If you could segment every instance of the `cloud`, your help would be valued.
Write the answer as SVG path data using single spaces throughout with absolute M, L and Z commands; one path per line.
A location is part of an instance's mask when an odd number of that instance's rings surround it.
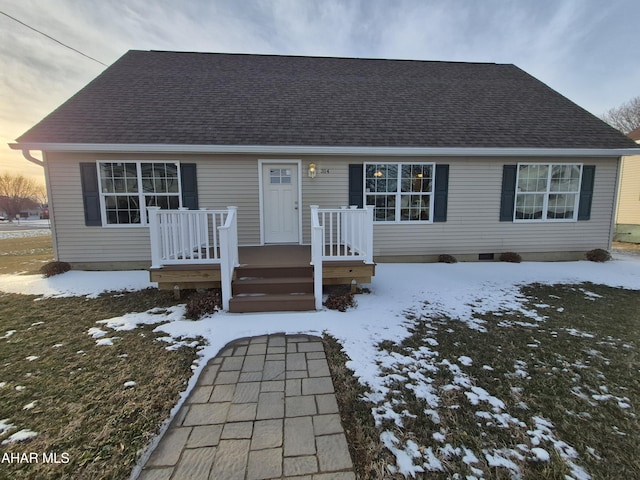
M 111 64 L 129 49 L 142 49 L 275 54 L 284 54 L 514 63 L 596 114 L 640 94 L 640 65 L 629 54 L 637 39 L 637 25 L 634 21 L 640 14 L 640 3 L 633 0 L 604 3 L 597 0 L 539 0 L 532 2 L 501 0 L 402 0 L 391 2 L 384 0 L 216 0 L 194 0 L 183 2 L 171 0 L 102 0 L 98 2 L 63 0 L 44 2 L 37 0 L 8 0 L 2 7 L 3 11 L 107 64 Z M 98 75 L 105 68 L 5 17 L 0 17 L 0 142 L 12 141 Z M 0 170 L 19 155 L 0 144 Z

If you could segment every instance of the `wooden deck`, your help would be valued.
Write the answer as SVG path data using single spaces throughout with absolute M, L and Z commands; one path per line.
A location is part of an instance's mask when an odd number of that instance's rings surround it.
M 171 265 L 156 269 L 149 269 L 151 282 L 157 282 L 160 289 L 168 290 L 198 288 L 220 288 L 220 266 L 216 264 L 187 264 L 183 265 Z M 241 267 L 270 267 L 276 269 L 284 267 L 309 267 L 311 258 L 311 247 L 307 245 L 269 245 L 267 246 L 238 247 L 239 263 Z M 370 283 L 372 278 L 375 274 L 375 264 L 366 264 L 355 256 L 353 260 L 341 261 L 323 261 L 323 285 L 350 285 L 354 280 L 360 284 Z
M 239 265 L 274 266 L 309 266 L 311 259 L 311 247 L 306 245 L 269 245 L 265 246 L 238 247 Z

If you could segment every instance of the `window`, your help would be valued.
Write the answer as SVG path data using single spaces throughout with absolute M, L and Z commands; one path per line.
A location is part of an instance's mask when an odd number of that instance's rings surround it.
M 176 209 L 180 207 L 181 201 L 179 170 L 179 163 L 175 162 L 98 162 L 98 177 L 100 189 L 100 199 L 103 216 L 103 225 L 115 225 L 132 224 L 147 225 L 146 206 L 158 206 L 165 209 Z
M 515 203 L 515 220 L 534 221 L 576 220 L 577 216 L 582 168 L 582 164 L 518 164 Z
M 375 205 L 374 216 L 374 222 L 432 222 L 434 179 L 434 163 L 403 163 L 371 164 L 365 164 L 365 189 L 366 205 Z
M 292 170 L 290 169 L 270 168 L 270 184 L 291 184 L 292 174 Z

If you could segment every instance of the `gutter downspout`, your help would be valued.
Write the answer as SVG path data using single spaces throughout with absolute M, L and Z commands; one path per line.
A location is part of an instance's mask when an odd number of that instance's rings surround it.
M 44 167 L 44 161 L 36 158 L 32 156 L 29 149 L 22 149 L 22 153 L 26 160 L 27 160 L 41 167 Z
M 49 194 L 51 192 L 51 188 L 49 180 L 48 163 L 45 165 L 44 156 L 44 151 L 42 151 L 43 156 L 43 160 L 38 159 L 31 155 L 29 148 L 22 148 L 21 150 L 25 159 L 43 168 L 44 170 L 45 184 L 48 195 L 49 215 L 49 223 L 51 231 L 52 247 L 55 261 L 59 260 L 57 244 L 57 237 L 55 225 L 55 221 L 51 221 L 54 217 L 53 201 Z M 9 147 L 13 148 L 11 143 Z
M 618 157 L 617 166 L 616 187 L 614 192 L 613 207 L 613 211 L 609 234 L 609 243 L 608 250 L 611 251 L 613 247 L 613 243 L 615 236 L 617 221 L 619 204 L 621 193 L 622 176 L 624 168 L 624 157 Z

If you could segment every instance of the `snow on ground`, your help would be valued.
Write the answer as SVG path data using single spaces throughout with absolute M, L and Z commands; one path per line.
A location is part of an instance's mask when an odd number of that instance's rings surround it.
M 50 220 L 43 220 L 35 219 L 33 220 L 26 219 L 12 222 L 4 221 L 0 221 L 0 239 L 24 238 L 29 237 L 33 237 L 51 235 L 50 224 Z
M 282 332 L 316 334 L 326 331 L 338 339 L 351 360 L 348 365 L 370 392 L 369 399 L 379 404 L 373 415 L 378 423 L 386 416 L 401 425 L 403 419 L 384 401 L 389 389 L 389 380 L 383 372 L 384 367 L 394 366 L 407 374 L 415 393 L 432 407 L 427 413 L 436 424 L 439 398 L 430 385 L 429 370 L 435 368 L 448 368 L 456 379 L 447 388 L 464 390 L 470 402 L 484 409 L 478 412 L 480 418 L 497 426 L 521 425 L 521 421 L 503 411 L 504 403 L 482 388 L 473 386 L 470 379 L 457 364 L 437 358 L 437 341 L 431 339 L 430 348 L 424 347 L 409 357 L 382 351 L 377 346 L 384 340 L 400 342 L 409 335 L 407 311 L 435 317 L 441 314 L 464 323 L 470 328 L 484 332 L 484 322 L 478 313 L 520 311 L 532 321 L 520 323 L 524 326 L 534 326 L 545 319 L 536 311 L 526 310 L 519 286 L 531 283 L 575 283 L 588 282 L 640 290 L 640 257 L 617 255 L 614 260 L 606 263 L 579 262 L 537 263 L 378 264 L 370 295 L 358 295 L 358 307 L 345 313 L 335 311 L 245 314 L 219 313 L 198 321 L 185 320 L 183 306 L 131 313 L 99 322 L 100 327 L 86 333 L 95 337 L 97 345 L 108 345 L 116 338 L 100 338 L 102 329 L 131 330 L 142 324 L 157 324 L 156 331 L 167 335 L 161 339 L 174 343 L 167 348 L 175 348 L 196 337 L 202 337 L 208 343 L 200 351 L 200 358 L 193 377 L 174 410 L 175 415 L 209 359 L 213 357 L 228 343 L 239 338 Z M 92 272 L 73 271 L 47 279 L 36 276 L 0 275 L 0 291 L 46 296 L 96 296 L 105 291 L 143 289 L 151 286 L 147 271 L 124 272 Z M 408 476 L 427 470 L 438 470 L 443 467 L 431 448 L 421 451 L 410 440 L 404 443 L 389 431 L 382 433 L 381 440 L 396 456 L 396 470 Z M 567 462 L 575 478 L 590 478 L 576 463 L 573 448 L 554 437 L 553 426 L 541 418 L 529 437 L 549 441 Z M 515 462 L 525 454 L 540 461 L 548 461 L 549 452 L 535 444 L 533 449 L 521 452 L 494 449 L 482 452 L 487 463 L 508 468 L 517 476 Z M 437 452 L 441 455 L 458 456 L 470 465 L 479 462 L 472 451 L 447 444 Z M 514 375 L 527 375 L 526 364 L 514 363 Z M 472 365 L 472 358 L 461 356 L 458 361 L 462 367 Z M 435 433 L 443 441 L 446 432 Z M 594 299 L 587 289 L 584 297 Z
M 47 228 L 39 228 L 37 229 L 21 230 L 17 230 L 5 231 L 7 230 L 0 231 L 0 239 L 4 239 L 25 238 L 30 237 L 51 236 L 51 231 Z
M 27 429 L 23 429 L 11 435 L 6 439 L 1 442 L 1 445 L 6 445 L 11 443 L 24 441 L 37 436 L 38 433 Z
M 148 271 L 129 271 L 93 272 L 72 270 L 64 274 L 46 278 L 39 275 L 20 275 L 8 274 L 0 275 L 0 290 L 9 293 L 14 293 L 47 297 L 87 296 L 93 298 L 107 291 L 133 291 L 156 286 L 149 279 Z

